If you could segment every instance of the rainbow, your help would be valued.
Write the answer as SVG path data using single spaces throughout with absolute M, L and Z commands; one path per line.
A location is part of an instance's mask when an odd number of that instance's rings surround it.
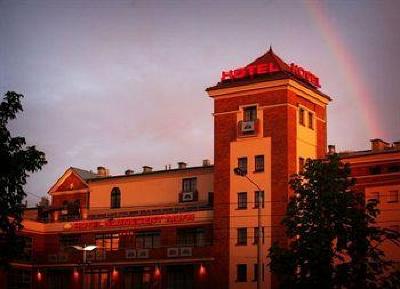
M 354 58 L 344 44 L 339 34 L 332 23 L 329 20 L 322 2 L 316 1 L 304 1 L 307 10 L 317 25 L 316 25 L 320 31 L 321 35 L 327 43 L 338 63 L 341 66 L 350 89 L 351 95 L 360 106 L 360 112 L 370 138 L 380 137 L 384 136 L 382 129 L 378 126 L 379 122 L 377 118 L 378 114 L 375 110 L 375 106 L 372 101 L 374 97 L 369 93 L 367 83 L 363 80 L 359 71 L 359 67 Z

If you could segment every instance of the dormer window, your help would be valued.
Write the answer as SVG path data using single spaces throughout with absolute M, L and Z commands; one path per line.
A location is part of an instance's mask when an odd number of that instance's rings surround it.
M 121 199 L 121 193 L 119 188 L 118 187 L 114 187 L 111 192 L 111 209 L 118 208 L 120 208 L 121 204 L 120 205 Z

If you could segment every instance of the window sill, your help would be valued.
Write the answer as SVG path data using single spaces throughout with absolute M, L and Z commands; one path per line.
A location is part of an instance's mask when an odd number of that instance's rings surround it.
M 247 207 L 243 208 L 236 208 L 236 210 L 247 210 L 249 208 Z
M 257 170 L 253 171 L 254 174 L 261 173 L 265 172 L 265 170 Z
M 240 247 L 248 246 L 247 245 L 247 243 L 242 243 L 244 244 L 240 243 L 241 244 L 237 243 L 236 242 L 235 246 Z

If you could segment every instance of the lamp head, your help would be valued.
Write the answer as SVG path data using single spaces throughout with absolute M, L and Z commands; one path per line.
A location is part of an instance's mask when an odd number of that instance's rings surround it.
M 247 171 L 238 167 L 237 168 L 233 168 L 235 169 L 233 170 L 235 175 L 242 176 L 242 177 L 247 175 Z

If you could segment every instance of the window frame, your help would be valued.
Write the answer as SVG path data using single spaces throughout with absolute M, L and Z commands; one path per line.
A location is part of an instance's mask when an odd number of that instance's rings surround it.
M 150 249 L 161 248 L 161 232 L 159 231 L 140 231 L 135 234 L 135 248 L 138 249 Z M 138 246 L 138 242 L 142 242 L 140 246 Z M 148 244 L 149 240 L 151 244 L 151 245 Z
M 242 210 L 247 209 L 248 207 L 248 196 L 247 192 L 239 192 L 238 194 L 237 192 L 238 198 L 238 202 L 237 209 Z M 240 198 L 243 197 L 245 198 Z
M 390 190 L 388 193 L 388 203 L 398 203 L 399 201 L 399 191 L 397 190 Z
M 314 129 L 314 113 L 310 111 L 308 111 L 308 128 L 312 129 L 313 131 Z
M 119 233 L 100 233 L 95 235 L 95 241 L 97 248 L 97 249 L 107 251 L 115 251 L 119 250 L 120 244 L 120 238 Z M 101 243 L 100 245 L 99 247 L 99 243 Z
M 236 282 L 247 282 L 247 264 L 237 264 L 236 267 Z
M 299 107 L 299 118 L 298 122 L 300 125 L 305 126 L 305 109 L 301 107 Z
M 251 121 L 255 122 L 257 119 L 257 107 L 256 105 L 253 105 L 249 106 L 243 107 L 243 120 L 244 122 Z
M 255 191 L 254 194 L 254 208 L 258 208 L 259 205 L 258 200 L 258 194 L 262 193 L 261 194 L 262 200 L 262 204 L 261 208 L 264 208 L 265 206 L 265 195 L 264 191 Z
M 182 191 L 183 193 L 187 193 L 191 192 L 193 193 L 197 191 L 197 177 L 191 177 L 187 178 L 183 178 L 182 181 Z
M 264 155 L 256 155 L 254 159 L 255 160 L 254 169 L 255 172 L 264 172 L 265 168 L 265 159 Z M 259 166 L 260 163 L 258 162 L 261 158 L 262 162 L 262 166 Z
M 113 209 L 117 209 L 121 208 L 121 192 L 119 188 L 120 187 L 113 187 L 111 191 L 111 201 L 110 208 Z
M 247 246 L 248 240 L 247 227 L 239 227 L 241 228 L 237 228 L 237 240 L 236 245 L 239 246 Z
M 243 171 L 245 171 L 247 174 L 248 168 L 248 158 L 246 157 L 239 157 L 237 163 L 237 167 Z M 245 165 L 245 166 L 242 165 L 246 164 Z

